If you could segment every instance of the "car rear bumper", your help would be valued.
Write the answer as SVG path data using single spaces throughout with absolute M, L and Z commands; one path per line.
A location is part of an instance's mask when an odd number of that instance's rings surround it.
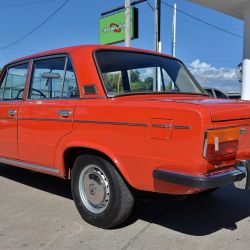
M 234 183 L 234 182 L 238 182 L 246 178 L 246 168 L 243 164 L 239 164 L 241 165 L 235 167 L 235 169 L 225 172 L 211 175 L 207 176 L 196 176 L 181 174 L 175 172 L 171 172 L 164 170 L 158 169 L 154 170 L 153 175 L 153 177 L 157 180 L 165 181 L 170 183 L 196 188 L 207 189 L 219 187 Z

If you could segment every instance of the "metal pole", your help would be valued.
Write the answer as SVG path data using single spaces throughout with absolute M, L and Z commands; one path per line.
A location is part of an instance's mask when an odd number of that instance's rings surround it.
M 130 0 L 125 0 L 125 45 L 126 47 L 130 47 L 131 45 L 131 5 Z
M 172 54 L 175 58 L 176 54 L 176 23 L 177 9 L 177 5 L 175 2 L 174 7 L 173 19 L 172 28 Z
M 160 52 L 161 52 L 161 32 L 160 34 L 161 26 L 161 0 L 155 0 L 154 11 L 154 29 L 155 51 Z M 154 72 L 155 78 L 153 86 L 153 90 L 156 91 L 161 91 L 161 77 L 160 73 L 159 68 L 155 68 Z
M 159 0 L 155 0 L 155 4 L 154 11 L 155 15 L 154 28 L 155 32 L 154 30 L 155 36 L 154 34 L 155 38 L 155 50 L 159 52 L 159 43 L 161 40 L 161 35 L 160 31 L 161 27 L 161 1 Z
M 112 9 L 108 11 L 103 12 L 102 11 L 101 16 L 104 16 L 118 11 L 123 10 L 124 10 L 124 5 L 113 9 Z M 139 1 L 135 1 L 130 4 L 130 6 L 134 6 L 138 4 L 140 4 L 147 1 L 148 0 L 137 0 Z

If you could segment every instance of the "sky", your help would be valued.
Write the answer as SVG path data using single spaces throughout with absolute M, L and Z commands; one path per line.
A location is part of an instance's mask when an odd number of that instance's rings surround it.
M 0 0 L 0 8 L 1 36 L 0 43 L 0 67 L 2 67 L 11 60 L 38 52 L 51 49 L 82 44 L 98 44 L 99 40 L 98 25 L 98 21 L 102 12 L 115 8 L 124 4 L 124 0 L 71 0 L 53 17 L 34 32 L 13 46 L 6 48 L 5 47 L 13 43 L 31 31 L 50 16 L 66 0 Z M 176 56 L 184 62 L 203 86 L 215 87 L 227 92 L 241 89 L 236 72 L 237 65 L 242 61 L 243 39 L 223 32 L 215 29 L 193 19 L 177 11 L 177 47 Z M 177 2 L 177 8 L 195 17 L 227 30 L 242 37 L 244 25 L 242 21 L 226 15 L 189 2 L 185 0 L 162 0 L 171 5 Z M 139 9 L 139 38 L 132 41 L 132 47 L 154 50 L 154 15 L 152 10 L 147 3 L 143 3 L 137 6 Z M 167 54 L 171 54 L 172 24 L 173 9 L 163 4 L 162 5 L 162 25 L 161 29 L 162 43 L 162 51 Z M 150 5 L 154 5 L 154 0 L 149 0 Z M 117 45 L 125 45 L 121 43 Z

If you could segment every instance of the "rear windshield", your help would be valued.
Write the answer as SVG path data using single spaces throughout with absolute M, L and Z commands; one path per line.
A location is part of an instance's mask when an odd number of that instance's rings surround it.
M 133 93 L 155 93 L 159 92 L 168 93 L 181 93 L 202 94 L 206 94 L 191 74 L 181 62 L 175 59 L 155 55 L 133 52 L 104 50 L 95 52 L 96 58 L 108 96 L 113 97 L 115 96 Z

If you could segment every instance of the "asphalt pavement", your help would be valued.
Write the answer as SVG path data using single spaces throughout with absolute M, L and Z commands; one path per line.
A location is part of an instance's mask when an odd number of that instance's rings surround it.
M 98 229 L 82 221 L 74 205 L 71 194 L 69 181 L 46 175 L 12 167 L 0 165 L 0 249 L 29 249 L 33 250 L 44 249 L 52 250 L 57 249 L 96 249 L 145 249 L 183 249 L 187 250 L 196 249 L 202 250 L 206 249 L 245 250 L 250 249 L 250 190 L 239 190 L 231 186 L 224 187 L 209 195 L 197 195 L 187 198 L 178 200 L 166 198 L 159 200 L 141 200 L 136 203 L 134 211 L 131 217 L 125 224 L 118 228 L 110 230 Z

